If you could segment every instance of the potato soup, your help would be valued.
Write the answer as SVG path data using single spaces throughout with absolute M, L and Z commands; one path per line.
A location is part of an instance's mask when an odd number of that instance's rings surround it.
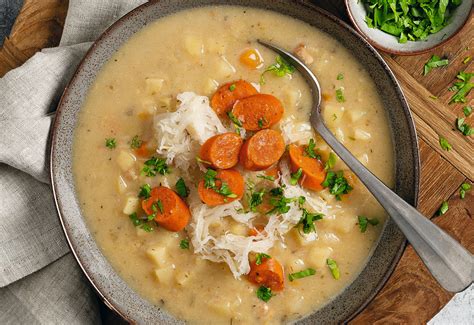
M 365 265 L 380 235 L 387 215 L 359 181 L 310 127 L 309 114 L 312 103 L 309 88 L 291 64 L 255 41 L 262 38 L 297 54 L 317 76 L 322 86 L 322 105 L 326 124 L 351 152 L 378 177 L 391 187 L 394 183 L 393 148 L 384 108 L 373 82 L 354 56 L 330 36 L 300 21 L 269 11 L 242 7 L 216 6 L 182 11 L 149 24 L 125 43 L 103 67 L 91 88 L 81 112 L 75 135 L 73 168 L 76 188 L 85 218 L 103 253 L 123 279 L 140 295 L 177 318 L 193 324 L 280 324 L 297 320 L 326 304 L 354 280 Z

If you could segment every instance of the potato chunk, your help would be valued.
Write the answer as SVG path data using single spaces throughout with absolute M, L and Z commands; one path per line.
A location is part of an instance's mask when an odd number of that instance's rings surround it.
M 149 249 L 146 252 L 147 257 L 157 266 L 161 268 L 162 268 L 166 267 L 169 263 L 167 248 L 163 247 L 153 247 Z
M 139 206 L 139 199 L 136 197 L 129 196 L 131 197 L 127 197 L 124 205 L 123 212 L 124 214 L 129 215 L 130 215 L 137 211 L 137 210 Z
M 117 159 L 117 163 L 122 171 L 126 171 L 132 168 L 134 165 L 136 161 L 136 157 L 132 154 L 125 150 L 121 150 L 118 155 Z
M 317 269 L 319 269 L 325 267 L 327 258 L 329 258 L 333 250 L 329 247 L 313 247 L 309 252 L 306 258 L 306 263 L 311 266 Z
M 170 285 L 174 283 L 174 270 L 171 266 L 165 268 L 155 269 L 154 272 L 157 279 L 161 284 Z

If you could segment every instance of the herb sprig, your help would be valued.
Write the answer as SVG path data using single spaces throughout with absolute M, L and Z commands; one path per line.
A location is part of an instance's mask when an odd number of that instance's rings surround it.
M 274 74 L 275 76 L 282 77 L 286 75 L 290 75 L 295 71 L 295 67 L 281 56 L 277 55 L 275 60 L 277 62 L 267 67 L 261 75 L 260 78 L 260 84 L 265 84 L 265 80 L 264 75 L 265 73 L 270 72 Z

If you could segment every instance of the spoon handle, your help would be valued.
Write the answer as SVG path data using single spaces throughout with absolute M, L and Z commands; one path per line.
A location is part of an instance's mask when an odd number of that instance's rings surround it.
M 334 136 L 327 128 L 319 118 L 312 116 L 311 123 L 321 136 L 334 151 L 359 178 L 397 224 L 431 273 L 435 277 L 442 287 L 451 292 L 460 292 L 471 284 L 474 278 L 474 259 L 472 254 L 449 235 L 407 203 L 384 184 L 352 155 Z

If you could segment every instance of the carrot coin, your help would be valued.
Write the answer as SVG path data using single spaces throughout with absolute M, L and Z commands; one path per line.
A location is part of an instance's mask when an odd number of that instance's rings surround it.
M 300 185 L 311 190 L 319 191 L 323 189 L 323 186 L 320 184 L 324 181 L 326 174 L 323 164 L 320 160 L 305 155 L 305 146 L 289 145 L 289 154 L 292 172 L 295 172 L 301 168 L 302 170 L 302 176 L 299 180 Z
M 240 152 L 239 161 L 245 169 L 254 171 L 267 169 L 268 168 L 279 160 L 285 151 L 285 144 L 283 138 L 279 132 L 269 129 L 263 130 L 256 133 L 244 143 Z
M 201 146 L 200 153 L 200 159 L 206 162 L 209 162 L 212 167 L 219 169 L 226 169 L 234 167 L 238 162 L 239 153 L 243 142 L 242 138 L 238 134 L 231 132 L 217 135 L 210 138 Z
M 216 112 L 220 116 L 224 116 L 230 111 L 231 111 L 234 104 L 237 100 L 245 98 L 254 95 L 258 93 L 254 86 L 248 82 L 243 80 L 239 80 L 233 82 L 227 83 L 221 86 L 215 93 L 211 99 L 211 106 Z
M 262 257 L 261 260 L 261 264 L 257 265 L 256 261 L 250 262 L 250 271 L 248 275 L 249 281 L 255 284 L 259 285 L 263 285 L 269 288 L 274 291 L 281 291 L 284 287 L 284 276 L 283 269 L 281 265 L 276 259 L 272 258 Z
M 260 68 L 263 64 L 263 59 L 258 50 L 251 48 L 253 49 L 248 49 L 246 50 L 241 54 L 239 59 L 241 63 L 251 69 L 256 69 Z
M 233 115 L 242 123 L 242 125 L 246 130 L 255 131 L 268 128 L 277 123 L 282 118 L 284 111 L 283 105 L 275 96 L 267 94 L 258 94 L 241 99 L 236 102 L 232 110 Z
M 143 200 L 142 205 L 143 210 L 149 215 L 155 215 L 154 219 L 159 225 L 168 230 L 176 232 L 182 230 L 189 222 L 191 214 L 185 202 L 172 190 L 163 186 L 159 186 L 152 189 L 150 193 L 150 198 Z
M 208 172 L 206 175 L 207 180 L 201 180 L 198 185 L 198 193 L 202 201 L 209 206 L 215 206 L 224 204 L 241 199 L 244 193 L 244 180 L 241 174 L 237 171 L 232 169 L 226 170 L 218 170 L 215 175 L 209 181 Z

